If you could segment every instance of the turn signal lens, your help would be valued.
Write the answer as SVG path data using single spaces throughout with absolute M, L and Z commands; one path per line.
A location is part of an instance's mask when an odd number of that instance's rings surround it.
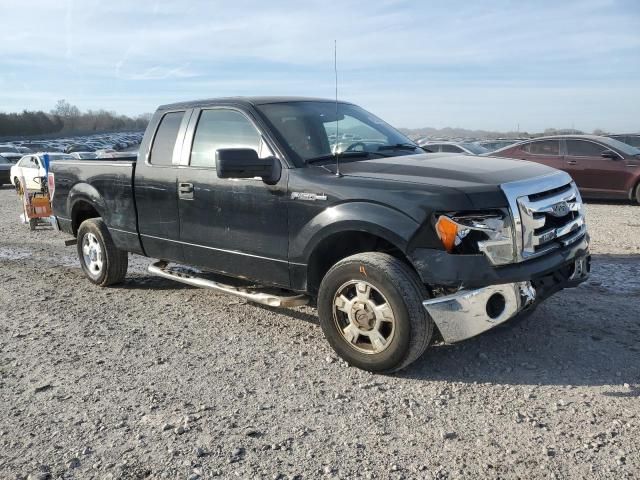
M 453 251 L 455 244 L 458 231 L 458 225 L 452 220 L 446 216 L 443 215 L 438 218 L 436 225 L 436 231 L 446 250 L 450 253 Z

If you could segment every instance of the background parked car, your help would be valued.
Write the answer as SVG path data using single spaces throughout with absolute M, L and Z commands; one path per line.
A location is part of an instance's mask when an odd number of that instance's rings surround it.
M 96 159 L 98 158 L 98 155 L 94 152 L 74 152 L 70 154 L 71 156 L 77 159 L 83 160 Z
M 513 158 L 537 162 L 568 172 L 573 178 L 583 195 L 587 197 L 621 199 L 634 199 L 640 204 L 640 150 L 617 140 L 608 137 L 589 135 L 548 136 L 530 140 L 490 153 L 494 156 Z
M 485 148 L 488 152 L 492 152 L 514 144 L 525 139 L 495 139 L 493 140 L 484 140 L 476 142 L 475 143 Z
M 0 145 L 0 156 L 6 159 L 15 164 L 22 156 L 22 155 L 14 145 L 8 144 Z
M 0 156 L 0 186 L 11 183 L 10 178 L 10 170 L 13 165 L 13 163 L 4 157 Z
M 95 149 L 88 145 L 82 144 L 73 144 L 66 147 L 65 152 L 66 153 L 71 154 L 69 153 L 80 152 L 90 152 L 95 151 Z
M 10 172 L 10 179 L 12 184 L 16 186 L 20 177 L 24 177 L 27 189 L 40 189 L 41 184 L 38 179 L 45 175 L 44 163 L 42 159 L 44 153 L 36 153 L 38 154 L 27 155 L 21 158 L 17 164 L 12 166 Z M 70 155 L 58 153 L 48 153 L 50 161 L 56 160 L 75 159 Z
M 487 149 L 474 143 L 468 142 L 452 142 L 428 141 L 418 145 L 425 151 L 432 153 L 440 152 L 453 153 L 461 153 L 473 155 L 479 155 L 485 153 L 489 153 Z

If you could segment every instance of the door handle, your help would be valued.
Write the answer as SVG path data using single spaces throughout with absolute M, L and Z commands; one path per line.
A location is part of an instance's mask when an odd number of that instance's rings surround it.
M 192 183 L 179 183 L 178 194 L 180 199 L 193 199 L 194 188 Z
M 577 163 L 577 161 L 573 160 L 567 160 L 567 164 L 572 165 L 576 165 Z

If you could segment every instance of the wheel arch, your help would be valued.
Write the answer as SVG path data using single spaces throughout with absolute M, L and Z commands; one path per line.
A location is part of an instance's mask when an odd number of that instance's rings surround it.
M 411 238 L 419 227 L 419 223 L 404 213 L 384 205 L 368 202 L 350 202 L 326 208 L 309 221 L 297 234 L 292 236 L 290 243 L 290 258 L 292 262 L 306 266 L 305 288 L 314 295 L 322 278 L 331 266 L 341 259 L 354 254 L 369 251 L 387 252 L 403 260 L 413 267 L 407 255 L 407 247 Z
M 331 267 L 341 260 L 358 253 L 373 252 L 387 253 L 399 259 L 408 265 L 411 269 L 415 270 L 410 260 L 401 246 L 389 239 L 389 236 L 380 235 L 380 232 L 373 233 L 367 230 L 357 230 L 349 229 L 331 233 L 320 240 L 308 257 L 307 270 L 307 290 L 314 296 L 317 292 L 322 280 Z
M 85 183 L 81 183 L 74 186 L 69 193 L 67 200 L 68 206 L 67 210 L 70 215 L 73 235 L 76 235 L 79 227 L 83 221 L 92 218 L 103 217 L 103 214 L 106 210 L 104 200 L 97 190 L 91 185 Z

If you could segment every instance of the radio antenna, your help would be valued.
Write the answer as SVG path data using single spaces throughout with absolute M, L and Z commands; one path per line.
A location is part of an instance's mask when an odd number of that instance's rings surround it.
M 339 154 L 338 150 L 339 132 L 339 120 L 338 113 L 339 115 L 338 92 L 338 82 L 337 59 L 337 40 L 334 40 L 334 63 L 335 85 L 335 104 L 336 126 L 335 141 L 333 149 L 336 162 L 336 176 L 340 177 L 341 175 L 340 171 Z

